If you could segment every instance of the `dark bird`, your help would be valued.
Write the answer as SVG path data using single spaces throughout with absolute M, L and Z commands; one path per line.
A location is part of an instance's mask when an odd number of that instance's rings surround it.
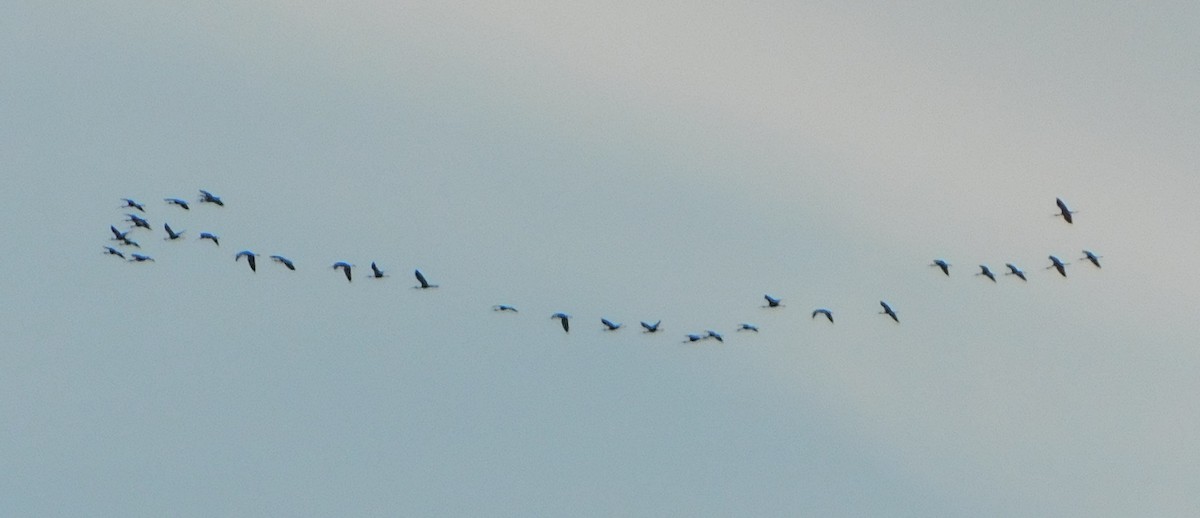
M 283 265 L 291 271 L 295 271 L 295 267 L 293 261 L 283 256 L 279 255 L 271 255 L 270 258 L 274 261 Z
M 706 330 L 706 338 L 711 338 L 716 340 L 721 343 L 723 343 L 723 339 L 722 335 L 711 330 Z
M 239 251 L 235 256 L 235 262 L 241 258 L 246 257 L 248 264 L 252 271 L 256 272 L 256 258 L 258 254 L 252 252 L 247 250 Z
M 219 206 L 224 206 L 223 201 L 218 197 L 202 189 L 199 191 L 201 194 L 200 203 L 211 203 L 215 204 Z
M 569 332 L 569 315 L 560 312 L 552 315 L 551 318 L 554 319 L 560 319 L 562 327 L 565 332 Z
M 493 306 L 493 311 L 504 312 L 508 312 L 517 313 L 518 311 L 516 308 L 510 305 L 501 304 Z
M 128 232 L 121 232 L 115 228 L 115 226 L 110 225 L 110 231 L 116 236 L 112 239 L 120 242 L 125 245 L 140 248 L 140 246 L 137 242 L 130 240 L 127 236 Z
M 133 223 L 135 228 L 139 227 L 144 228 L 148 230 L 152 230 L 151 226 L 147 220 L 138 216 L 134 214 L 126 213 L 127 221 Z
M 1060 198 L 1056 198 L 1056 203 L 1061 213 L 1054 215 L 1063 217 L 1067 223 L 1071 224 L 1073 221 L 1072 215 L 1076 212 L 1069 210 L 1067 206 L 1064 201 Z
M 163 200 L 170 204 L 177 205 L 181 207 L 185 210 L 190 210 L 188 203 L 186 201 L 176 198 L 166 198 Z
M 199 238 L 200 239 L 208 239 L 212 241 L 215 245 L 219 246 L 219 237 L 211 233 L 205 232 L 201 232 Z
M 880 312 L 880 314 L 885 314 L 891 317 L 895 322 L 899 323 L 897 315 L 887 303 L 883 301 L 880 301 L 881 306 L 883 307 L 884 311 Z
M 646 333 L 653 333 L 658 331 L 661 323 L 661 319 L 653 324 L 650 324 L 644 321 L 640 322 L 641 326 L 644 328 Z
M 148 256 L 140 254 L 134 253 L 131 256 L 130 262 L 145 262 L 149 261 L 153 263 L 154 259 Z
M 943 259 L 935 259 L 930 266 L 938 267 L 942 270 L 945 275 L 949 276 L 949 268 L 951 265 Z
M 1052 264 L 1045 269 L 1055 268 L 1063 277 L 1066 277 L 1065 266 L 1070 263 L 1065 263 L 1056 257 L 1050 254 L 1049 258 Z
M 696 334 L 689 334 L 687 335 L 686 336 L 686 340 L 682 343 L 696 342 L 702 340 L 704 337 L 700 335 Z
M 1085 259 L 1089 261 L 1098 268 L 1101 268 L 1101 265 L 1098 259 L 1101 257 L 1088 250 L 1082 250 L 1085 255 L 1081 260 Z
M 348 282 L 350 282 L 352 277 L 351 273 L 352 265 L 346 262 L 338 262 L 333 264 L 331 268 L 337 269 L 341 268 L 343 271 Z
M 382 278 L 386 276 L 384 272 L 378 268 L 375 262 L 371 262 L 372 278 Z
M 1017 267 L 1011 263 L 1006 263 L 1006 266 L 1010 271 L 1004 274 L 1006 275 L 1014 275 L 1024 281 L 1027 280 L 1024 272 Z
M 762 307 L 769 307 L 773 308 L 782 306 L 781 299 L 775 298 L 769 295 L 770 294 L 765 294 L 764 297 L 767 302 L 767 305 Z
M 121 199 L 126 203 L 121 208 L 134 208 L 144 213 L 145 212 L 145 208 L 143 204 L 139 203 L 134 200 L 126 198 Z
M 428 283 L 426 279 L 423 275 L 419 270 L 415 270 L 414 273 L 416 278 L 420 284 L 414 287 L 416 288 L 423 289 L 436 288 L 439 286 Z M 564 320 L 564 327 L 565 325 L 565 318 Z
M 173 231 L 169 225 L 169 224 L 164 223 L 164 228 L 167 233 L 167 237 L 166 240 L 175 240 L 180 238 L 185 231 L 181 231 L 177 232 Z
M 741 323 L 736 331 L 751 331 L 756 333 L 759 332 L 759 328 L 755 325 L 748 323 Z
M 607 331 L 611 331 L 619 329 L 623 325 L 620 323 L 615 323 L 605 318 L 601 318 L 601 322 L 605 327 Z
M 979 265 L 981 270 L 980 272 L 974 275 L 981 275 L 989 278 L 992 282 L 996 282 L 996 279 L 992 271 L 985 265 Z
M 815 319 L 819 315 L 823 315 L 827 318 L 830 323 L 835 323 L 830 310 L 824 308 L 820 308 L 812 311 L 811 317 Z
M 121 259 L 125 259 L 125 255 L 120 251 L 114 248 L 105 246 L 105 255 L 114 255 L 120 257 Z

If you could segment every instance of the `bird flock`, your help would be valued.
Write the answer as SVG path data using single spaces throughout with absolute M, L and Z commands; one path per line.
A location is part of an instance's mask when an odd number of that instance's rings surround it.
M 147 217 L 146 205 L 131 198 L 123 198 L 119 208 L 127 210 L 122 224 L 128 224 L 123 231 L 114 224 L 109 227 L 115 245 L 104 246 L 104 254 L 117 257 L 130 263 L 156 262 L 151 256 L 141 253 L 141 244 L 130 236 L 135 232 L 153 233 L 154 229 Z M 682 343 L 691 343 L 709 340 L 725 343 L 723 335 L 710 329 L 701 332 L 687 333 Z M 235 263 L 244 261 L 252 272 L 256 273 L 259 254 L 247 249 L 236 252 L 233 257 Z M 175 230 L 165 220 L 162 225 L 164 242 L 184 240 L 187 230 Z M 1074 213 L 1060 197 L 1055 199 L 1058 212 L 1053 216 L 1060 217 L 1068 224 L 1074 224 Z M 199 205 L 226 206 L 222 198 L 200 188 L 198 201 Z M 334 270 L 340 270 L 347 282 L 353 282 L 355 266 L 347 261 L 337 261 L 330 266 Z M 1048 255 L 1049 264 L 1045 269 L 1054 269 L 1061 277 L 1066 277 L 1068 263 L 1053 255 Z M 828 308 L 820 307 L 812 310 L 810 319 L 817 320 L 823 317 L 830 326 L 835 322 L 833 312 Z M 1027 273 L 1013 263 L 1005 263 L 1004 276 L 1013 276 L 1028 283 Z M 413 273 L 417 283 L 413 288 L 424 290 L 437 288 L 438 284 L 432 284 L 418 268 Z M 900 321 L 898 314 L 886 300 L 879 300 L 882 310 L 877 313 L 883 315 L 898 325 Z M 550 318 L 559 321 L 563 332 L 570 333 L 572 316 L 563 312 L 555 312 Z M 188 201 L 180 198 L 170 197 L 162 199 L 166 205 L 184 211 L 192 210 Z M 291 271 L 296 271 L 297 267 L 294 261 L 282 255 L 274 254 L 267 256 L 274 262 Z M 772 310 L 786 307 L 781 298 L 764 293 L 765 304 L 760 307 Z M 624 328 L 623 324 L 602 316 L 599 320 L 604 332 L 614 332 Z M 645 335 L 663 331 L 661 319 L 652 323 L 647 321 L 639 321 Z M 980 264 L 975 276 L 983 277 L 993 283 L 998 282 L 996 275 L 987 264 Z M 945 275 L 950 277 L 952 264 L 938 257 L 928 266 L 937 268 Z M 210 241 L 214 247 L 220 247 L 220 238 L 216 233 L 198 232 L 197 241 Z M 1101 268 L 1100 256 L 1089 250 L 1083 250 L 1081 260 L 1086 260 L 1096 268 Z M 389 276 L 373 261 L 370 265 L 369 279 L 382 279 Z M 753 323 L 741 322 L 736 327 L 737 332 L 759 333 L 759 327 Z M 508 304 L 496 304 L 491 308 L 498 313 L 520 313 L 515 306 Z

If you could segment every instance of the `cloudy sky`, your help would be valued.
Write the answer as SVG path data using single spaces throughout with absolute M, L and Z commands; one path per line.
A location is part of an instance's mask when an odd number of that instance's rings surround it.
M 107 2 L 27 2 L 9 7 L 0 22 L 0 166 L 7 181 L 0 198 L 6 224 L 0 322 L 0 512 L 24 516 L 635 515 L 1168 516 L 1200 513 L 1200 409 L 1197 241 L 1200 147 L 1200 7 L 1190 1 L 894 5 L 890 3 L 552 2 Z M 124 227 L 123 196 L 142 200 L 155 231 L 130 234 L 156 262 L 132 265 L 102 254 L 112 224 Z M 227 206 L 168 207 L 163 197 L 195 198 L 202 187 L 223 196 Z M 974 277 L 980 263 L 1000 272 L 1007 261 L 1023 266 L 1030 280 Z M 1053 217 L 1058 196 L 1078 211 L 1074 226 Z M 262 254 L 257 274 L 232 258 L 242 248 Z M 686 333 L 723 332 L 727 341 L 683 344 Z M 1045 269 L 1050 253 L 1070 261 L 1067 279 Z M 358 266 L 351 284 L 329 266 L 342 259 Z M 412 290 L 414 267 L 442 287 Z M 265 260 L 276 252 L 296 260 L 295 273 Z M 808 318 L 817 306 L 833 309 L 836 325 Z M 186 231 L 181 242 L 164 242 L 163 222 Z M 560 310 L 573 316 L 569 335 L 548 316 Z M 641 334 L 637 321 L 662 319 L 663 332 Z M 878 314 L 880 299 L 897 308 L 899 325 Z M 1078 259 L 1085 248 L 1102 255 L 1102 270 Z M 927 265 L 940 256 L 953 264 L 949 278 Z M 785 299 L 783 308 L 762 309 L 765 292 Z M 627 324 L 617 332 L 601 331 L 601 316 Z M 205 230 L 222 236 L 220 247 L 195 240 Z M 738 322 L 756 322 L 759 334 L 735 333 Z M 365 279 L 373 260 L 391 277 Z M 517 306 L 517 315 L 491 312 L 498 302 Z

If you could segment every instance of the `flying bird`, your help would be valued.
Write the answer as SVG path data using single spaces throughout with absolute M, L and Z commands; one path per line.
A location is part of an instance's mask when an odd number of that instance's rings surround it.
M 644 333 L 653 333 L 659 331 L 659 325 L 661 324 L 661 320 L 654 322 L 654 324 L 650 324 L 644 321 L 640 322 L 641 326 L 645 329 Z
M 1072 215 L 1076 212 L 1069 209 L 1064 201 L 1060 198 L 1056 198 L 1056 203 L 1061 213 L 1054 215 L 1063 217 L 1067 223 L 1071 224 L 1073 221 Z
M 136 242 L 131 240 L 127 237 L 128 231 L 124 232 L 121 232 L 115 228 L 115 226 L 110 225 L 110 230 L 115 236 L 112 240 L 120 241 L 124 245 L 140 248 L 140 245 Z
M 714 331 L 710 330 L 706 330 L 706 338 L 712 338 L 717 340 L 718 342 L 723 343 L 723 339 L 722 335 Z
M 253 272 L 256 272 L 256 258 L 258 254 L 252 252 L 248 250 L 244 250 L 235 254 L 235 262 L 239 260 L 243 257 L 246 257 L 249 266 Z
M 560 319 L 562 327 L 565 332 L 569 332 L 569 315 L 560 312 L 552 315 L 551 318 L 554 319 Z
M 830 310 L 824 308 L 820 308 L 812 311 L 811 317 L 815 319 L 819 315 L 823 315 L 827 318 L 830 323 L 835 323 Z
M 1085 259 L 1089 261 L 1098 268 L 1101 268 L 1101 265 L 1098 259 L 1101 257 L 1088 250 L 1082 250 L 1086 257 L 1080 258 L 1081 260 Z
M 423 289 L 436 288 L 439 286 L 437 285 L 429 284 L 426 279 L 423 275 L 419 270 L 413 270 L 416 278 L 420 284 L 419 286 L 415 286 L 415 288 Z M 564 327 L 566 325 L 564 319 Z
M 773 308 L 782 306 L 781 299 L 775 298 L 769 295 L 770 294 L 765 294 L 764 297 L 767 302 L 767 305 L 762 307 L 769 307 Z
M 293 261 L 283 256 L 279 255 L 271 255 L 270 258 L 274 261 L 279 263 L 283 265 L 291 271 L 295 271 L 295 267 Z
M 611 331 L 619 329 L 623 325 L 620 323 L 615 323 L 605 318 L 601 318 L 601 322 L 605 327 L 607 331 Z
M 146 219 L 140 217 L 134 214 L 126 213 L 127 221 L 128 221 L 134 224 L 134 228 L 140 227 L 148 230 L 152 229 L 149 223 Z
M 687 335 L 686 336 L 686 340 L 682 343 L 696 342 L 702 340 L 704 337 L 700 335 L 696 334 L 689 334 Z
M 979 265 L 981 270 L 980 272 L 974 275 L 981 275 L 989 278 L 992 282 L 996 282 L 996 279 L 993 273 L 988 266 L 984 265 Z
M 166 198 L 163 200 L 170 204 L 177 205 L 181 207 L 186 210 L 190 210 L 188 203 L 186 201 L 176 198 Z
M 1065 266 L 1071 263 L 1064 263 L 1059 259 L 1051 254 L 1049 257 L 1052 263 L 1050 266 L 1046 267 L 1046 269 L 1054 268 L 1064 277 L 1066 277 Z
M 200 239 L 208 239 L 212 241 L 215 245 L 219 246 L 219 237 L 211 233 L 205 232 L 201 232 L 199 238 Z
M 741 323 L 738 327 L 737 331 L 751 331 L 756 333 L 759 332 L 759 328 L 755 325 L 748 323 Z
M 371 262 L 372 278 L 382 278 L 386 276 L 384 272 L 378 268 L 375 262 Z
M 120 251 L 114 248 L 106 246 L 105 249 L 105 255 L 114 255 L 120 257 L 121 259 L 125 259 L 125 255 Z
M 149 261 L 153 263 L 154 259 L 148 256 L 140 254 L 134 253 L 131 256 L 130 262 L 145 262 Z
M 502 304 L 492 306 L 493 311 L 500 312 L 508 312 L 517 313 L 518 311 L 516 308 L 510 305 Z
M 352 265 L 346 262 L 339 261 L 339 262 L 333 264 L 331 268 L 336 269 L 341 268 L 343 271 L 348 282 L 351 282 L 352 275 L 351 274 Z
M 134 208 L 144 213 L 145 212 L 145 208 L 143 204 L 139 203 L 132 199 L 126 198 L 121 199 L 126 203 L 121 208 Z
M 200 203 L 211 203 L 215 204 L 219 206 L 224 206 L 223 201 L 219 197 L 214 195 L 207 191 L 202 189 L 198 191 L 201 193 Z
M 181 231 L 177 232 L 173 231 L 169 225 L 169 224 L 164 223 L 164 228 L 167 233 L 167 237 L 166 240 L 175 240 L 180 238 L 185 231 Z
M 895 322 L 899 323 L 897 315 L 887 303 L 883 301 L 880 301 L 881 306 L 883 307 L 884 311 L 880 312 L 880 314 L 885 314 L 891 317 Z
M 1024 272 L 1017 267 L 1011 263 L 1006 263 L 1006 266 L 1010 271 L 1004 274 L 1006 275 L 1014 275 L 1025 281 L 1027 280 Z
M 936 259 L 929 265 L 940 268 L 943 273 L 948 276 L 949 274 L 949 268 L 951 265 L 943 259 Z

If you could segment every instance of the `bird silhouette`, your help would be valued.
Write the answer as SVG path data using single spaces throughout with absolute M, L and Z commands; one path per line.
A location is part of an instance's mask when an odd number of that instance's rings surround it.
M 756 333 L 759 332 L 759 328 L 756 325 L 748 323 L 740 323 L 738 327 L 737 331 L 751 331 Z
M 334 269 L 342 269 L 348 282 L 351 282 L 352 277 L 351 270 L 353 266 L 346 262 L 340 261 L 333 264 L 332 267 Z
M 126 213 L 127 221 L 128 221 L 134 224 L 134 228 L 142 227 L 148 230 L 152 230 L 151 226 L 147 220 L 134 214 Z
M 130 240 L 127 236 L 129 232 L 121 232 L 115 228 L 115 226 L 110 225 L 110 231 L 113 233 L 114 237 L 112 240 L 119 241 L 124 245 L 128 246 L 132 246 L 137 248 L 141 248 L 137 242 Z
M 126 203 L 121 208 L 134 208 L 144 213 L 145 212 L 145 208 L 143 204 L 139 203 L 132 199 L 126 198 L 121 199 Z
M 949 276 L 949 268 L 951 265 L 943 259 L 935 259 L 929 266 L 937 267 L 941 269 L 945 275 Z
M 1052 268 L 1056 269 L 1061 276 L 1066 277 L 1065 266 L 1071 263 L 1064 263 L 1058 258 L 1050 254 L 1049 258 L 1053 264 L 1045 268 L 1048 269 Z
M 271 255 L 270 258 L 274 261 L 283 265 L 291 271 L 295 271 L 295 267 L 293 261 L 283 256 L 279 255 Z
M 767 301 L 767 305 L 762 307 L 769 307 L 773 308 L 782 306 L 781 299 L 775 298 L 769 295 L 770 294 L 765 294 L 763 298 Z
M 992 282 L 996 282 L 995 276 L 988 266 L 984 265 L 979 265 L 981 270 L 980 272 L 974 275 L 981 275 L 989 278 Z
M 889 316 L 897 323 L 899 323 L 898 317 L 891 307 L 885 301 L 880 301 L 880 305 L 882 306 L 883 310 L 880 314 L 885 314 Z
M 569 332 L 569 315 L 560 312 L 552 315 L 551 318 L 554 319 L 560 319 L 562 327 L 565 332 Z
M 182 234 L 186 231 L 181 231 L 177 232 L 173 231 L 169 225 L 169 224 L 164 223 L 164 228 L 167 234 L 166 240 L 176 240 L 182 237 Z
M 177 205 L 185 210 L 190 210 L 188 203 L 186 201 L 176 198 L 167 198 L 163 199 L 169 204 Z
M 122 259 L 125 259 L 125 255 L 120 251 L 112 247 L 105 246 L 105 255 L 114 255 Z
M 201 232 L 198 239 L 208 239 L 212 241 L 215 245 L 219 246 L 219 237 L 211 233 L 205 232 Z
M 415 286 L 415 288 L 423 289 L 436 288 L 439 286 L 435 285 L 429 283 L 426 279 L 424 275 L 418 270 L 414 270 L 414 274 L 419 283 L 419 286 Z
M 370 266 L 372 271 L 372 278 L 382 278 L 386 276 L 384 272 L 380 269 L 378 267 L 375 262 L 372 262 Z
M 827 318 L 830 323 L 835 323 L 830 310 L 824 308 L 820 308 L 812 311 L 811 317 L 815 319 L 819 315 L 823 315 Z
M 243 257 L 245 257 L 251 270 L 256 273 L 256 258 L 258 254 L 252 252 L 248 250 L 244 250 L 235 254 L 235 262 L 239 260 Z
M 134 253 L 129 256 L 132 258 L 128 260 L 131 262 L 154 262 L 154 259 L 148 256 L 140 254 Z
M 1099 261 L 1100 256 L 1097 255 L 1092 252 L 1087 250 L 1082 250 L 1085 255 L 1081 260 L 1085 259 L 1091 262 L 1096 268 L 1101 268 L 1101 265 Z
M 619 329 L 623 325 L 620 323 L 616 323 L 611 321 L 606 318 L 600 318 L 601 322 L 604 326 L 606 331 L 611 331 Z
M 654 324 L 650 324 L 644 321 L 640 322 L 641 326 L 645 329 L 644 333 L 653 333 L 658 331 L 662 320 L 658 320 Z
M 716 340 L 721 343 L 723 343 L 723 339 L 722 335 L 714 331 L 710 330 L 706 330 L 706 338 L 711 338 Z
M 1004 274 L 1006 275 L 1014 275 L 1024 281 L 1027 281 L 1026 277 L 1024 272 L 1016 266 L 1011 263 L 1006 263 L 1006 266 L 1010 271 Z
M 198 191 L 201 193 L 200 203 L 211 203 L 215 204 L 219 206 L 224 206 L 223 201 L 218 197 L 205 190 L 202 189 Z
M 704 337 L 698 334 L 687 334 L 686 339 L 683 343 L 696 342 L 702 340 Z
M 504 312 L 510 312 L 515 313 L 519 311 L 516 308 L 510 305 L 501 304 L 493 306 L 493 311 Z
M 1077 212 L 1069 210 L 1065 202 L 1060 198 L 1056 198 L 1056 204 L 1060 211 L 1060 213 L 1054 216 L 1060 216 L 1064 218 L 1066 222 L 1070 224 L 1073 223 L 1073 219 L 1072 214 Z

